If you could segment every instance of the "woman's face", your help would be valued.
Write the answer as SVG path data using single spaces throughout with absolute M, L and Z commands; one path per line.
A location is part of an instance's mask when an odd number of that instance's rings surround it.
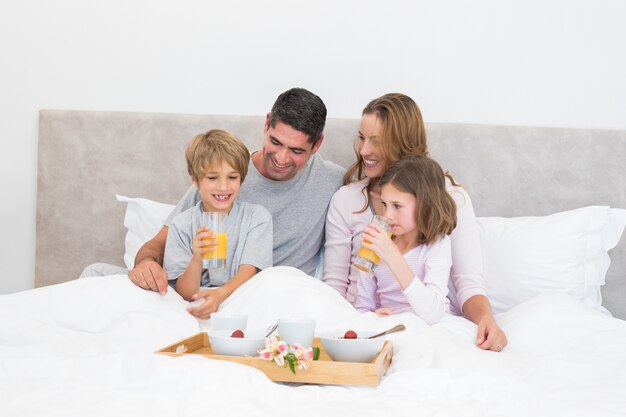
M 357 146 L 357 150 L 363 159 L 364 174 L 368 177 L 373 178 L 379 177 L 383 174 L 386 167 L 384 166 L 382 144 L 382 124 L 376 114 L 364 114 L 361 119 L 358 135 Z

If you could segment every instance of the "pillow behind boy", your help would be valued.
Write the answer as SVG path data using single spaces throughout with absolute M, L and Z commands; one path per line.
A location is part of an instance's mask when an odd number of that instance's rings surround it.
M 133 268 L 136 255 L 141 246 L 154 237 L 163 226 L 166 219 L 175 206 L 168 204 L 160 203 L 150 200 L 142 198 L 132 198 L 119 195 L 115 195 L 118 201 L 127 203 L 127 207 L 124 220 L 124 224 L 128 231 L 125 240 L 125 244 L 124 263 L 129 270 Z

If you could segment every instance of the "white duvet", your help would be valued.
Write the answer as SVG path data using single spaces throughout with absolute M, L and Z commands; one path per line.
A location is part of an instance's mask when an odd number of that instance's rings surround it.
M 175 358 L 153 352 L 199 331 L 203 325 L 185 311 L 188 304 L 171 289 L 165 296 L 137 288 L 124 276 L 88 278 L 0 297 L 0 416 L 314 416 L 318 417 L 347 416 L 626 416 L 626 322 L 603 315 L 565 295 L 544 294 L 495 317 L 508 336 L 509 344 L 502 353 L 485 352 L 474 347 L 475 325 L 462 318 L 450 316 L 431 328 L 409 313 L 385 318 L 358 313 L 330 287 L 291 268 L 275 267 L 257 275 L 223 304 L 221 311 L 239 311 L 249 313 L 248 327 L 265 327 L 284 316 L 316 316 L 318 335 L 349 328 L 382 330 L 402 322 L 409 330 L 392 336 L 394 347 L 393 363 L 377 388 L 275 384 L 262 373 L 248 366 L 191 355 Z

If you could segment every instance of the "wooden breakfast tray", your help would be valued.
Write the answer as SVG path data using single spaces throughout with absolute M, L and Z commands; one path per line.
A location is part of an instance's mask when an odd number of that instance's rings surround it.
M 257 357 L 248 357 L 216 355 L 212 352 L 207 333 L 202 332 L 156 351 L 158 353 L 173 356 L 180 356 L 190 354 L 197 354 L 212 359 L 232 361 L 254 367 L 266 374 L 271 380 L 279 382 L 294 382 L 301 383 L 376 386 L 390 365 L 393 353 L 391 341 L 386 341 L 376 358 L 371 363 L 343 362 L 337 362 L 332 360 L 323 348 L 319 338 L 314 339 L 313 346 L 320 348 L 320 355 L 318 360 L 312 362 L 308 370 L 296 370 L 295 376 L 290 369 L 277 366 L 274 362 L 263 360 Z

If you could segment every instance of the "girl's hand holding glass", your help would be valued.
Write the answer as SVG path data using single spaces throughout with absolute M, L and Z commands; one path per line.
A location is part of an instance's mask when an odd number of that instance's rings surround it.
M 391 238 L 391 232 L 383 229 L 379 224 L 372 223 L 364 229 L 362 246 L 373 251 L 380 259 L 387 264 L 396 256 L 401 255 L 397 247 Z
M 391 226 L 388 220 L 384 216 L 375 215 L 370 224 L 365 230 L 363 236 L 361 246 L 357 254 L 357 257 L 353 264 L 357 268 L 368 273 L 372 273 L 380 261 L 380 258 L 372 247 L 371 244 L 371 240 L 368 240 L 368 236 L 373 239 L 374 233 L 377 231 L 381 231 L 391 236 Z M 373 228 L 377 226 L 379 228 Z

